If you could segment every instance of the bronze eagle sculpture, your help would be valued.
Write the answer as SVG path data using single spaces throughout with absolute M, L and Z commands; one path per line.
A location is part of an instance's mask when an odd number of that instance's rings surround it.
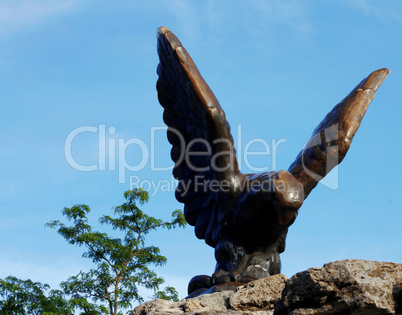
M 283 170 L 254 174 L 242 174 L 239 169 L 229 124 L 226 120 L 224 112 L 215 96 L 202 77 L 190 56 L 175 35 L 168 28 L 160 27 L 157 34 L 157 48 L 160 62 L 157 69 L 158 79 L 157 83 L 158 99 L 164 110 L 163 119 L 168 127 L 167 132 L 168 141 L 172 144 L 171 157 L 174 162 L 173 175 L 179 182 L 175 194 L 178 201 L 184 204 L 184 212 L 187 222 L 194 227 L 196 236 L 215 248 L 216 268 L 212 276 L 196 276 L 189 283 L 188 294 L 201 292 L 216 285 L 232 282 L 244 283 L 279 273 L 281 267 L 279 255 L 284 251 L 288 228 L 295 220 L 298 211 L 304 200 L 321 179 L 343 160 L 370 102 L 374 97 L 375 92 L 390 71 L 386 68 L 375 71 L 357 85 L 348 96 L 332 109 L 314 131 L 310 139 L 287 171 Z

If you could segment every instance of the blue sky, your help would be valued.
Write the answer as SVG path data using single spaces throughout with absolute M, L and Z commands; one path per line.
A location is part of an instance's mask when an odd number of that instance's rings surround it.
M 377 68 L 388 67 L 392 72 L 384 82 L 370 106 L 348 154 L 326 185 L 320 185 L 309 195 L 288 234 L 286 251 L 282 256 L 283 273 L 289 277 L 309 267 L 318 267 L 327 262 L 350 258 L 402 262 L 400 223 L 402 219 L 400 201 L 401 111 L 399 92 L 402 75 L 402 3 L 395 1 L 227 1 L 132 1 L 24 0 L 4 1 L 0 2 L 0 139 L 2 146 L 0 153 L 1 182 L 0 199 L 0 278 L 10 275 L 51 284 L 54 288 L 69 276 L 91 267 L 91 263 L 82 257 L 82 249 L 69 245 L 54 231 L 44 227 L 45 222 L 61 218 L 61 208 L 84 202 L 91 207 L 93 222 L 123 202 L 123 192 L 130 188 L 130 178 L 143 184 L 171 182 L 171 172 L 154 169 L 171 166 L 169 145 L 163 130 L 162 109 L 158 103 L 155 86 L 157 78 L 156 28 L 163 25 L 175 32 L 189 52 L 226 112 L 238 151 L 244 152 L 246 144 L 259 137 L 269 144 L 281 142 L 274 154 L 249 158 L 253 167 L 275 169 L 287 169 L 322 118 L 365 77 Z M 213 250 L 195 237 L 192 227 L 149 235 L 149 243 L 159 246 L 168 259 L 167 265 L 158 270 L 168 284 L 178 287 L 181 298 L 185 296 L 187 283 L 194 274 L 212 274 L 215 265 Z M 172 211 L 183 206 L 175 200 L 172 186 L 158 191 L 144 208 L 149 214 L 167 219 Z M 84 128 L 73 140 L 71 150 L 74 160 L 81 165 L 94 165 L 95 171 L 80 171 L 70 165 L 65 156 L 66 139 L 78 128 Z M 134 166 L 140 165 L 136 171 L 124 170 L 119 158 Z M 105 148 L 104 169 L 99 155 Z M 110 143 L 116 143 L 116 151 L 109 153 Z M 250 171 L 243 158 L 242 172 Z M 257 142 L 249 150 L 260 151 Z M 104 127 L 106 141 L 99 137 Z

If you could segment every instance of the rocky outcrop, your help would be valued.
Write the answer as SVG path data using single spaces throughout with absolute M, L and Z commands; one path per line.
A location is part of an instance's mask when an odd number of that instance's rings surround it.
M 144 303 L 135 309 L 134 315 L 148 314 L 264 314 L 283 315 L 287 314 L 296 315 L 354 314 L 402 314 L 402 264 L 387 262 L 378 262 L 363 260 L 345 260 L 326 264 L 321 268 L 311 268 L 306 271 L 300 272 L 289 279 L 280 274 L 263 279 L 254 281 L 238 287 L 234 290 L 228 290 L 206 294 L 176 302 L 161 300 L 156 300 Z
M 356 314 L 390 314 L 401 313 L 402 273 L 402 264 L 357 260 L 346 260 L 327 264 L 322 268 L 312 268 L 306 271 L 298 273 L 287 282 L 280 304 L 277 308 L 280 314 L 345 314 L 349 313 Z

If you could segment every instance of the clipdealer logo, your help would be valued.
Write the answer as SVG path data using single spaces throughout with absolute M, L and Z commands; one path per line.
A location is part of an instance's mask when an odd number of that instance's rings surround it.
M 167 166 L 156 165 L 156 157 L 159 153 L 156 144 L 156 138 L 161 137 L 165 138 L 167 126 L 150 127 L 150 140 L 147 142 L 137 137 L 127 139 L 116 137 L 116 128 L 112 126 L 107 128 L 104 123 L 97 126 L 80 126 L 71 131 L 65 139 L 64 152 L 67 163 L 77 171 L 88 172 L 101 171 L 118 172 L 118 183 L 123 184 L 129 179 L 130 189 L 137 188 L 143 188 L 153 193 L 160 191 L 174 191 L 178 182 L 171 175 L 169 180 L 164 179 L 158 181 L 146 179 L 142 180 L 136 173 L 146 169 L 155 172 L 173 171 L 174 162 Z M 277 170 L 277 155 L 279 146 L 287 141 L 283 139 L 273 139 L 269 142 L 261 138 L 254 138 L 243 144 L 241 125 L 238 125 L 235 139 L 236 147 L 236 157 L 240 169 L 245 165 L 250 171 L 258 173 Z M 178 164 L 183 161 L 191 170 L 201 172 L 211 168 L 217 171 L 226 171 L 217 166 L 216 159 L 220 156 L 228 153 L 218 152 L 213 156 L 211 145 L 204 139 L 195 139 L 186 145 L 185 139 L 178 130 L 170 129 L 180 141 L 181 153 Z M 329 170 L 333 169 L 329 175 L 324 177 L 313 172 L 302 162 L 307 174 L 323 185 L 333 190 L 337 190 L 339 181 L 337 147 L 328 145 L 325 152 L 327 157 L 325 168 Z M 303 148 L 302 153 L 321 145 L 321 136 L 325 136 L 325 143 L 330 144 L 337 141 L 338 133 L 338 125 L 333 125 L 323 131 L 322 135 L 317 135 L 309 140 Z M 95 158 L 90 165 L 84 164 L 73 152 L 74 144 L 83 146 L 84 140 L 87 135 L 91 136 L 91 145 L 84 145 L 84 150 L 89 150 L 87 155 Z M 201 167 L 192 164 L 192 157 L 204 156 L 211 155 L 211 165 Z M 136 151 L 136 163 L 129 163 L 127 150 Z M 196 151 L 191 149 L 196 144 L 201 144 L 206 150 Z M 217 139 L 213 144 L 226 141 L 228 146 L 233 146 L 227 139 Z M 263 166 L 259 163 L 255 163 L 255 157 L 264 158 Z M 96 150 L 90 148 L 98 147 Z M 271 163 L 270 167 L 266 166 Z
M 167 127 L 150 127 L 150 139 L 149 144 L 142 139 L 135 137 L 127 139 L 116 137 L 116 127 L 106 127 L 105 123 L 97 126 L 80 126 L 71 131 L 66 138 L 64 146 L 64 153 L 67 163 L 76 170 L 84 172 L 105 171 L 118 172 L 118 183 L 126 183 L 128 173 L 138 172 L 147 168 L 154 172 L 172 171 L 174 165 L 173 161 L 169 166 L 162 166 L 156 165 L 156 156 L 157 152 L 156 139 L 161 132 L 165 138 Z M 235 142 L 237 146 L 237 160 L 240 168 L 244 165 L 253 172 L 264 172 L 277 169 L 277 162 L 276 158 L 279 146 L 287 141 L 284 139 L 273 139 L 269 142 L 261 138 L 254 138 L 243 145 L 242 138 L 242 127 L 238 124 Z M 197 170 L 197 167 L 191 164 L 191 156 L 201 155 L 205 155 L 212 152 L 212 150 L 204 139 L 196 139 L 192 141 L 192 145 L 198 142 L 203 143 L 207 146 L 206 151 L 196 152 L 187 150 L 192 146 L 185 146 L 184 138 L 179 131 L 173 129 L 173 131 L 180 140 L 182 149 L 182 155 L 179 159 L 185 159 L 188 164 L 193 170 Z M 85 145 L 85 150 L 91 150 L 88 155 L 97 156 L 91 164 L 85 164 L 78 158 L 73 149 L 74 145 L 84 144 L 83 137 L 91 135 L 91 144 L 96 143 L 97 151 L 89 149 L 96 146 Z M 135 164 L 130 164 L 127 158 L 127 151 L 129 148 L 138 152 L 139 161 Z M 266 157 L 267 162 L 264 165 L 272 164 L 269 166 L 262 166 L 258 163 L 253 162 L 253 157 Z M 138 175 L 131 175 L 133 179 L 131 182 L 138 182 Z

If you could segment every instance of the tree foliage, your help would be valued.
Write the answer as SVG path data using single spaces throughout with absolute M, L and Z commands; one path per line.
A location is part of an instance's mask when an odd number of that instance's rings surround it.
M 96 267 L 88 272 L 81 271 L 78 275 L 71 277 L 61 284 L 64 292 L 72 296 L 71 302 L 87 314 L 94 312 L 113 315 L 120 314 L 119 310 L 129 309 L 134 301 L 143 302 L 143 298 L 139 295 L 138 285 L 151 289 L 158 295 L 177 300 L 177 292 L 172 288 L 168 288 L 158 294 L 159 286 L 165 281 L 150 268 L 154 266 L 160 266 L 166 263 L 166 257 L 160 254 L 159 248 L 154 246 L 146 246 L 145 237 L 149 232 L 162 228 L 170 229 L 186 225 L 183 213 L 179 210 L 172 212 L 172 221 L 165 221 L 149 216 L 137 207 L 148 201 L 148 193 L 141 188 L 124 192 L 126 200 L 122 205 L 114 208 L 114 217 L 105 215 L 98 220 L 102 224 L 110 225 L 113 229 L 123 232 L 124 238 L 114 238 L 105 233 L 94 231 L 87 218 L 90 208 L 86 205 L 76 205 L 70 208 L 64 208 L 62 214 L 74 224 L 68 226 L 58 220 L 47 223 L 46 225 L 57 230 L 70 244 L 87 247 L 83 256 L 92 260 Z M 97 305 L 88 302 L 93 300 Z
M 72 315 L 74 307 L 65 299 L 62 291 L 58 290 L 51 290 L 47 293 L 49 289 L 49 285 L 31 281 L 32 280 L 22 280 L 12 276 L 9 276 L 4 279 L 0 279 L 0 312 L 4 315 L 23 315 L 27 314 L 32 315 Z
M 171 287 L 166 287 L 164 290 L 156 292 L 153 297 L 153 299 L 158 299 L 171 300 L 177 302 L 179 301 L 178 297 L 178 293 L 175 288 Z

